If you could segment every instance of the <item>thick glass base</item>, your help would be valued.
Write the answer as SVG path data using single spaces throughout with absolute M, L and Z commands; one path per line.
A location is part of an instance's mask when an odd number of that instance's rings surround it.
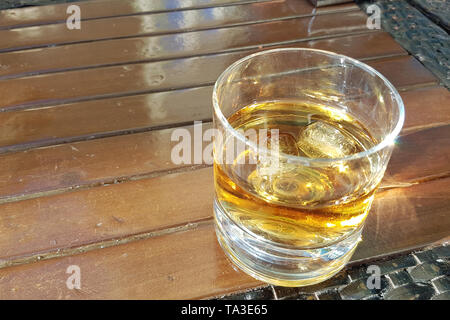
M 214 208 L 216 231 L 219 243 L 233 263 L 246 273 L 257 279 L 274 285 L 292 287 L 300 287 L 319 283 L 331 277 L 342 269 L 351 257 L 361 238 L 362 227 L 342 241 L 326 247 L 307 249 L 287 248 L 256 236 L 248 232 L 236 224 L 226 213 L 221 205 L 215 200 Z

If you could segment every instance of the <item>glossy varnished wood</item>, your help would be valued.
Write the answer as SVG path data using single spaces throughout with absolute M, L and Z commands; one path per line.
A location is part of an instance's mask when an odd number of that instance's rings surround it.
M 353 35 L 348 33 L 327 35 L 326 40 L 311 41 L 305 42 L 312 37 L 304 32 L 299 32 L 298 24 L 307 20 L 305 19 L 263 23 L 254 25 L 193 32 L 171 35 L 101 41 L 40 49 L 4 53 L 0 53 L 0 60 L 3 66 L 0 70 L 0 79 L 23 77 L 27 75 L 39 74 L 103 66 L 124 64 L 135 62 L 146 62 L 217 53 L 233 51 L 246 51 L 263 47 L 267 49 L 284 46 L 297 47 L 317 47 L 351 56 L 376 56 L 382 54 L 391 55 L 407 53 L 387 33 L 363 31 L 363 35 Z
M 223 55 L 205 56 L 173 61 L 152 62 L 154 64 L 140 64 L 118 66 L 92 70 L 83 70 L 24 78 L 5 80 L 0 80 L 0 95 L 8 97 L 6 93 L 13 86 L 17 93 L 12 97 L 1 102 L 0 109 L 6 108 L 11 104 L 15 105 L 35 103 L 49 101 L 48 97 L 54 97 L 50 100 L 76 95 L 91 96 L 82 89 L 85 84 L 92 89 L 100 87 L 107 87 L 111 89 L 109 94 L 120 94 L 121 90 L 112 85 L 120 86 L 124 82 L 136 87 L 134 90 L 152 90 L 148 85 L 155 87 L 153 90 L 173 89 L 180 85 L 168 83 L 169 76 L 184 82 L 182 86 L 194 86 L 203 81 L 196 80 L 192 84 L 188 81 L 197 78 L 210 69 L 214 72 L 212 78 L 208 78 L 208 82 L 214 81 L 220 73 L 231 63 L 237 59 L 255 51 L 254 49 Z M 366 31 L 365 19 L 359 11 L 333 15 L 332 19 L 321 16 L 284 21 L 280 34 L 284 34 L 288 29 L 292 30 L 286 39 L 308 39 L 312 33 L 315 38 L 323 36 L 339 34 L 345 21 L 347 31 Z M 195 37 L 189 41 L 171 41 L 166 46 L 172 46 L 171 51 L 184 51 L 185 43 L 195 43 L 187 46 L 195 47 L 198 41 Z M 238 36 L 254 43 L 258 41 L 259 36 L 265 34 L 267 30 L 262 29 L 257 32 L 250 33 L 237 30 Z M 234 46 L 215 36 L 215 43 L 220 42 L 219 47 L 224 48 L 229 48 Z M 151 49 L 146 49 L 151 56 L 157 54 L 159 48 L 150 46 Z M 70 46 L 65 46 L 66 54 L 59 54 L 59 60 L 68 58 L 67 54 L 70 50 Z M 108 55 L 121 55 L 115 51 L 108 50 Z M 93 56 L 99 53 L 84 47 Z M 64 89 L 58 88 L 54 82 L 64 85 Z M 191 74 L 189 78 L 180 76 L 186 73 Z M 9 69 L 6 59 L 3 69 Z M 311 19 L 315 19 L 313 24 L 308 28 Z M 221 51 L 212 45 L 213 51 Z M 211 46 L 206 41 L 202 46 Z M 15 71 L 11 68 L 14 73 L 20 74 L 20 70 Z M 26 68 L 27 63 L 22 61 L 22 65 Z M 74 55 L 76 64 L 78 54 Z M 229 41 L 236 41 L 232 36 Z M 166 82 L 170 87 L 163 87 Z M 243 46 L 242 40 L 237 42 Z M 47 56 L 41 58 L 47 61 Z M 290 25 L 290 28 L 286 29 L 286 25 Z M 52 88 L 45 89 L 45 85 Z M 272 34 L 272 42 L 275 38 Z M 54 59 L 57 65 L 58 59 Z M 61 79 L 66 79 L 62 83 Z M 91 81 L 96 83 L 86 83 Z
M 167 174 L 158 177 L 68 193 L 0 205 L 2 233 L 0 233 L 0 263 L 24 256 L 51 251 L 57 249 L 76 247 L 110 239 L 119 238 L 147 232 L 154 232 L 162 229 L 178 227 L 204 219 L 211 219 L 212 210 L 212 181 L 211 168 Z
M 193 120 L 207 120 L 206 128 L 210 127 L 212 85 L 223 70 L 237 59 L 262 49 L 288 46 L 317 48 L 342 53 L 365 61 L 382 73 L 400 90 L 406 108 L 406 121 L 364 231 L 364 238 L 352 260 L 358 261 L 419 247 L 448 236 L 450 199 L 450 140 L 449 91 L 439 86 L 436 78 L 382 31 L 367 31 L 365 14 L 354 4 L 326 7 L 316 11 L 307 0 L 253 1 L 220 0 L 148 1 L 97 0 L 78 3 L 82 11 L 82 31 L 68 31 L 64 24 L 66 4 L 0 11 L 0 141 L 0 299 L 25 298 L 124 298 L 130 299 L 207 298 L 263 284 L 232 268 L 216 241 L 212 219 L 213 182 L 209 164 L 176 165 L 171 162 L 171 135 L 178 126 L 193 132 Z M 82 290 L 68 290 L 66 268 L 73 264 L 81 266 Z
M 46 261 L 14 268 L 0 269 L 0 299 L 52 298 L 57 299 L 85 299 L 89 298 L 106 299 L 112 298 L 123 299 L 168 299 L 199 298 L 244 289 L 262 284 L 243 273 L 234 270 L 226 259 L 216 240 L 211 223 L 190 231 L 175 233 L 129 244 L 90 252 L 61 259 Z M 69 265 L 79 265 L 82 273 L 83 285 L 81 290 L 69 291 L 65 284 L 67 277 L 66 270 Z M 83 270 L 87 270 L 85 276 Z M 166 259 L 172 257 L 177 259 Z
M 289 0 L 285 1 L 275 1 L 235 6 L 229 6 L 145 15 L 116 17 L 94 20 L 82 21 L 81 29 L 77 30 L 68 29 L 65 23 L 20 28 L 9 30 L 0 30 L 0 52 L 29 48 L 34 48 L 52 45 L 57 45 L 100 40 L 104 39 L 132 37 L 184 32 L 194 30 L 210 29 L 228 25 L 251 24 L 260 21 L 282 19 L 311 15 L 313 9 L 310 4 L 303 1 Z M 366 21 L 365 14 L 356 9 L 351 12 L 338 14 L 348 20 L 345 24 L 341 24 L 341 28 L 351 32 L 356 21 Z M 338 18 L 325 15 L 330 23 Z M 324 12 L 333 12 L 337 10 L 329 9 Z M 325 22 L 321 22 L 322 27 L 326 26 Z M 311 22 L 316 31 L 315 23 Z M 318 20 L 322 15 L 317 15 Z
M 250 53 L 237 52 L 220 55 L 215 55 L 171 60 L 167 61 L 127 65 L 84 70 L 42 75 L 16 79 L 0 80 L 0 94 L 3 98 L 1 104 L 0 111 L 28 108 L 35 106 L 49 105 L 57 103 L 64 103 L 94 99 L 161 91 L 212 85 L 220 74 L 232 63 Z M 371 61 L 367 63 L 376 68 L 382 73 L 395 72 L 391 80 L 395 86 L 412 86 L 422 83 L 438 83 L 434 76 L 412 57 L 407 56 L 388 59 L 381 61 Z M 14 95 L 7 94 L 14 91 Z M 186 73 L 190 77 L 185 77 Z
M 83 20 L 96 19 L 108 17 L 145 14 L 188 10 L 212 7 L 234 6 L 241 4 L 266 2 L 271 0 L 181 0 L 177 1 L 155 0 L 150 1 L 134 0 L 92 0 L 83 2 L 77 3 L 82 13 L 81 18 Z M 65 22 L 68 16 L 67 8 L 71 3 L 40 7 L 29 7 L 14 9 L 0 11 L 0 28 L 7 29 L 35 25 L 52 24 Z M 358 8 L 355 4 L 350 4 L 314 9 L 312 5 L 305 1 L 297 1 L 306 9 L 304 11 L 312 14 L 333 11 L 342 11 Z M 288 3 L 290 1 L 281 0 L 271 2 Z
M 197 88 L 128 96 L 118 98 L 104 99 L 37 108 L 25 111 L 21 110 L 0 113 L 0 123 L 4 124 L 0 129 L 0 152 L 8 147 L 15 148 L 23 148 L 25 143 L 37 146 L 65 141 L 74 141 L 79 137 L 144 128 L 155 128 L 166 125 L 174 125 L 190 121 L 207 119 L 211 118 L 211 106 L 212 86 Z M 364 60 L 387 56 L 404 54 L 403 50 L 385 33 L 373 33 L 361 35 L 303 42 L 294 46 L 322 49 L 336 52 Z M 69 63 L 74 61 L 63 60 Z M 27 61 L 32 61 L 30 56 Z M 48 60 L 49 65 L 53 62 Z
M 391 186 L 398 186 L 402 184 L 412 184 L 444 176 L 450 176 L 450 121 L 445 125 L 436 124 L 436 127 L 429 127 L 429 128 L 403 135 L 396 140 L 395 150 L 392 155 L 382 183 L 382 187 L 387 188 Z M 410 124 L 406 122 L 404 132 L 409 132 Z M 406 111 L 413 112 L 412 108 Z
M 90 298 L 105 299 L 168 299 L 203 298 L 261 285 L 263 284 L 238 271 L 235 271 L 227 260 L 216 240 L 212 223 L 206 222 L 190 230 L 150 238 L 125 244 L 30 264 L 0 269 L 0 299 L 48 298 L 59 299 L 86 299 Z M 383 254 L 393 253 L 417 246 L 418 237 L 422 244 L 436 241 L 448 235 L 449 220 L 444 218 L 449 214 L 450 200 L 450 179 L 444 179 L 406 188 L 401 188 L 385 191 L 378 196 L 368 219 L 363 235 L 364 240 L 359 246 L 352 260 L 361 260 Z M 66 270 L 71 264 L 80 266 L 83 281 L 81 290 L 68 290 L 65 283 L 67 278 Z M 205 197 L 201 192 L 197 197 Z
M 8 198 L 57 189 L 65 189 L 83 185 L 90 185 L 105 182 L 110 182 L 124 177 L 148 174 L 154 171 L 169 170 L 177 167 L 170 159 L 170 152 L 175 143 L 169 140 L 174 129 L 160 130 L 73 143 L 34 149 L 24 152 L 14 152 L 0 155 L 0 161 L 4 164 L 0 168 L 0 199 Z M 418 73 L 412 73 L 408 76 L 397 71 L 402 69 L 402 63 L 411 63 L 411 57 L 370 62 L 383 73 L 395 84 L 400 87 L 407 85 L 412 81 L 417 81 Z M 211 114 L 209 99 L 201 103 L 204 108 L 203 115 Z M 19 136 L 21 128 L 12 123 L 9 127 L 9 132 L 17 132 Z M 160 114 L 164 115 L 164 111 L 156 105 L 152 115 L 156 117 Z M 137 114 L 129 113 L 130 117 L 145 117 L 147 113 Z M 424 79 L 428 79 L 428 73 L 424 73 Z M 151 117 L 153 112 L 147 110 Z M 202 117 L 194 120 L 202 120 Z M 383 67 L 386 63 L 388 67 Z
M 449 236 L 450 220 L 448 216 L 450 212 L 450 177 L 417 184 L 408 187 L 391 189 L 378 193 L 366 222 L 363 234 L 363 239 L 352 258 L 352 261 L 364 260 L 422 247 Z
M 405 114 L 405 126 L 402 133 L 408 133 L 418 131 L 422 129 L 450 123 L 450 114 L 448 111 L 450 107 L 450 91 L 443 87 L 437 87 L 433 89 L 424 88 L 401 93 L 402 97 L 405 101 L 405 106 L 407 111 Z
M 156 177 L 143 177 L 136 181 L 129 181 L 116 184 L 8 203 L 0 205 L 0 223 L 3 227 L 0 236 L 0 260 L 9 261 L 35 253 L 43 253 L 54 250 L 80 246 L 166 228 L 171 228 L 201 220 L 211 218 L 213 193 L 212 168 L 191 168 L 179 173 L 166 172 L 161 176 L 156 171 Z M 398 141 L 387 172 L 380 189 L 409 187 L 428 179 L 450 175 L 450 124 L 403 136 Z M 135 137 L 135 143 L 147 143 L 153 147 L 141 148 L 148 153 L 140 152 L 139 157 L 135 157 L 132 162 L 133 168 L 122 168 L 130 164 L 125 158 L 133 153 L 135 145 L 128 147 L 123 144 L 123 157 L 119 158 L 119 154 L 105 152 L 111 145 L 89 145 L 92 151 L 102 148 L 101 160 L 96 154 L 90 154 L 79 145 L 65 146 L 72 149 L 72 160 L 77 159 L 82 166 L 67 168 L 64 160 L 70 165 L 70 156 L 53 155 L 57 167 L 42 165 L 40 175 L 48 171 L 46 179 L 35 179 L 35 185 L 44 184 L 52 177 L 62 185 L 77 185 L 77 179 L 88 179 L 87 175 L 91 175 L 118 173 L 125 169 L 140 172 L 144 166 L 150 167 L 165 166 L 167 170 L 173 164 L 168 163 L 170 154 L 166 151 L 158 152 L 163 146 L 147 135 L 146 139 Z M 27 175 L 36 176 L 40 173 L 29 170 Z M 117 158 L 116 163 L 111 162 L 111 158 Z M 439 138 L 439 145 L 432 142 Z M 76 176 L 85 172 L 85 177 Z M 61 174 L 65 169 L 66 175 Z
M 92 0 L 75 3 L 81 9 L 83 20 L 128 15 L 132 15 L 146 13 L 153 13 L 193 9 L 209 7 L 222 6 L 269 1 L 271 0 L 179 0 L 175 1 L 155 0 L 150 1 L 132 0 Z M 64 3 L 39 7 L 29 7 L 12 9 L 0 11 L 0 28 L 14 28 L 32 25 L 53 24 L 63 22 L 67 19 L 67 7 L 72 3 Z

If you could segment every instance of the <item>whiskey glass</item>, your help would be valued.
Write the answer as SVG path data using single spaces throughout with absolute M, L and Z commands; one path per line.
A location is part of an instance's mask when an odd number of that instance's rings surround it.
M 221 74 L 215 85 L 213 95 L 213 122 L 216 133 L 214 141 L 214 180 L 215 186 L 214 215 L 217 238 L 225 253 L 236 266 L 255 278 L 275 285 L 296 287 L 310 285 L 326 280 L 342 269 L 349 260 L 361 239 L 361 233 L 377 188 L 384 174 L 396 138 L 401 130 L 405 118 L 403 103 L 394 86 L 380 73 L 360 61 L 334 53 L 315 49 L 284 48 L 258 52 L 241 59 L 230 66 Z

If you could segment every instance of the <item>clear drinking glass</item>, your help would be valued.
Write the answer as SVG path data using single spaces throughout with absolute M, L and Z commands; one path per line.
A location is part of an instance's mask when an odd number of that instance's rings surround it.
M 240 268 L 257 279 L 277 285 L 288 286 L 304 286 L 326 280 L 343 268 L 352 255 L 360 239 L 364 222 L 390 157 L 394 140 L 399 133 L 404 121 L 403 103 L 397 91 L 387 79 L 371 67 L 352 58 L 321 50 L 287 48 L 259 52 L 239 60 L 226 69 L 216 82 L 213 95 L 215 137 L 214 141 L 215 221 L 218 240 L 228 257 Z

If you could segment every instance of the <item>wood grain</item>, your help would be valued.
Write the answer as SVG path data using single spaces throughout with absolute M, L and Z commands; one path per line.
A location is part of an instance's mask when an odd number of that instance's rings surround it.
M 393 189 L 381 192 L 377 195 L 363 231 L 363 240 L 352 258 L 352 261 L 363 260 L 418 248 L 447 237 L 450 229 L 450 220 L 448 216 L 450 212 L 450 179 L 447 178 L 418 184 L 410 187 Z
M 69 31 L 64 24 L 66 5 L 0 11 L 0 107 L 0 187 L 0 299 L 124 299 L 166 299 L 205 298 L 258 286 L 262 284 L 231 267 L 216 241 L 212 221 L 212 169 L 206 165 L 175 165 L 170 161 L 171 135 L 179 125 L 193 133 L 192 120 L 210 120 L 211 86 L 224 69 L 239 58 L 267 47 L 311 47 L 335 51 L 364 60 L 386 76 L 402 92 L 407 118 L 372 210 L 367 220 L 362 242 L 351 261 L 359 261 L 423 246 L 447 236 L 450 229 L 450 144 L 449 91 L 440 87 L 417 89 L 438 84 L 437 79 L 383 32 L 367 32 L 366 16 L 355 4 L 329 7 L 315 11 L 307 1 L 292 0 L 264 2 L 223 0 L 151 1 L 96 0 L 82 3 L 82 31 Z M 68 265 L 80 265 L 82 274 L 82 290 L 67 290 L 66 283 Z
M 94 136 L 125 133 L 129 131 L 138 131 L 145 128 L 157 129 L 166 126 L 177 126 L 181 124 L 191 124 L 195 120 L 210 120 L 212 116 L 211 101 L 213 86 L 196 88 L 122 97 L 81 102 L 44 108 L 22 110 L 0 113 L 0 123 L 4 124 L 0 128 L 0 152 L 2 151 L 48 145 L 87 139 Z
M 249 3 L 255 3 L 265 2 L 271 0 L 180 0 L 176 1 L 154 0 L 150 1 L 130 0 L 125 1 L 121 0 L 93 0 L 77 3 L 82 13 L 81 17 L 82 21 L 85 20 L 119 16 L 134 15 L 149 13 L 157 13 L 173 11 L 179 11 L 196 9 L 213 7 L 232 6 Z M 69 4 L 58 4 L 39 7 L 29 7 L 14 9 L 0 11 L 0 28 L 6 29 L 37 25 L 58 23 L 65 22 L 68 16 L 66 11 Z M 318 9 L 317 12 L 338 11 L 357 9 L 356 4 L 343 4 Z M 313 7 L 306 1 L 297 1 L 305 7 L 305 12 L 315 13 Z M 291 4 L 293 1 L 271 1 L 285 4 Z
M 65 299 L 170 299 L 203 298 L 261 285 L 261 283 L 232 268 L 217 243 L 212 224 L 205 223 L 190 231 L 180 232 L 69 256 L 13 267 L 0 269 L 0 299 L 24 299 L 28 298 Z M 377 198 L 367 221 L 363 235 L 364 240 L 359 246 L 354 256 L 353 261 L 425 245 L 448 235 L 450 221 L 445 217 L 449 214 L 450 202 L 450 179 L 443 179 L 407 188 L 400 188 L 383 192 Z M 65 284 L 67 279 L 66 268 L 71 265 L 77 265 L 81 268 L 82 290 L 68 290 Z
M 29 150 L 10 154 L 0 155 L 0 161 L 2 165 L 0 169 L 0 198 L 4 200 L 12 196 L 23 196 L 28 194 L 61 189 L 65 191 L 82 186 L 111 183 L 157 172 L 163 172 L 187 165 L 176 165 L 171 160 L 171 149 L 179 142 L 170 140 L 174 129 L 166 129 L 130 135 L 126 135 L 83 142 L 66 144 Z M 193 138 L 193 126 L 188 126 L 187 128 Z
M 178 142 L 171 142 L 170 138 L 174 128 L 140 133 L 72 143 L 34 149 L 23 152 L 18 152 L 0 155 L 0 160 L 2 164 L 0 168 L 0 199 L 5 201 L 11 198 L 58 189 L 68 189 L 85 185 L 99 184 L 129 177 L 144 175 L 159 171 L 170 170 L 178 167 L 170 161 L 170 149 Z M 443 121 L 450 122 L 444 115 L 443 111 L 433 113 L 432 116 L 424 117 L 415 111 L 423 105 L 433 105 L 433 110 L 444 110 L 448 105 L 448 92 L 444 89 L 434 89 L 420 90 L 420 94 L 415 94 L 404 93 L 406 109 L 406 114 L 410 114 L 408 105 L 412 106 L 411 116 L 408 117 L 404 127 L 406 131 L 412 126 L 430 126 L 433 122 L 439 126 Z M 440 101 L 445 102 L 440 105 L 440 109 L 435 104 Z
M 297 19 L 288 21 L 272 22 L 253 25 L 192 32 L 170 35 L 101 41 L 12 52 L 0 53 L 0 59 L 2 66 L 0 70 L 0 79 L 21 77 L 29 75 L 96 67 L 123 64 L 135 62 L 147 62 L 233 51 L 275 47 L 290 46 L 301 47 L 320 46 L 329 51 L 340 52 L 349 56 L 371 56 L 403 54 L 407 54 L 392 38 L 389 34 L 382 32 L 366 32 L 362 35 L 355 35 L 344 33 L 347 37 L 335 35 L 324 40 L 304 42 L 312 36 L 298 30 L 304 27 L 298 25 Z
M 19 110 L 0 113 L 0 120 L 3 124 L 0 128 L 0 150 L 24 148 L 24 144 L 38 146 L 76 140 L 93 134 L 117 132 L 142 128 L 155 128 L 160 126 L 184 123 L 191 121 L 211 118 L 211 108 L 212 86 L 197 88 L 128 96 L 117 98 L 88 101 L 25 110 Z M 402 50 L 387 33 L 381 32 L 362 35 L 304 42 L 294 47 L 305 47 L 333 51 L 360 59 L 372 59 L 378 57 L 403 54 Z M 54 60 L 39 60 L 46 61 L 51 64 Z M 31 61 L 31 56 L 26 59 Z
M 407 112 L 405 114 L 405 124 L 403 134 L 409 133 L 421 130 L 425 128 L 434 127 L 440 125 L 445 125 L 450 123 L 450 114 L 448 111 L 450 107 L 450 91 L 443 87 L 438 87 L 431 89 L 426 88 L 407 91 L 401 93 L 402 98 L 406 107 Z
M 215 295 L 251 287 L 261 283 L 240 272 L 235 271 L 229 264 L 216 241 L 212 225 L 210 224 L 192 231 L 177 233 L 124 245 L 55 260 L 49 260 L 26 266 L 0 269 L 0 299 L 52 298 L 59 299 L 87 299 L 91 298 L 104 299 L 177 299 L 202 297 L 208 295 Z M 68 290 L 65 284 L 67 277 L 66 270 L 69 265 L 78 265 L 82 273 L 82 290 Z
M 0 205 L 0 260 L 11 261 L 20 257 L 54 250 L 81 246 L 103 241 L 167 228 L 171 228 L 210 218 L 212 213 L 213 185 L 211 167 L 198 170 L 167 174 L 160 176 L 71 192 L 8 203 Z M 426 130 L 400 138 L 394 151 L 382 187 L 403 186 L 410 186 L 431 176 L 442 176 L 443 172 L 450 175 L 450 125 Z M 62 185 L 67 182 L 61 179 L 77 179 L 74 169 L 85 174 L 84 179 L 93 178 L 87 175 L 106 175 L 123 170 L 122 166 L 135 166 L 135 170 L 140 170 L 152 156 L 154 164 L 159 160 L 163 165 L 168 156 L 165 152 L 140 155 L 141 159 L 126 160 L 132 152 L 134 145 L 122 151 L 124 157 L 105 155 L 103 162 L 89 157 L 89 161 L 77 168 L 66 169 L 66 176 L 44 165 L 39 169 L 50 175 L 45 179 L 37 179 L 36 185 L 58 182 Z M 68 160 L 67 156 L 55 155 L 55 159 L 63 169 Z M 80 153 L 79 160 L 83 159 L 84 150 L 80 148 L 75 154 Z M 153 147 L 144 150 L 159 150 L 155 143 Z M 38 175 L 30 170 L 27 174 L 34 176 Z
M 297 1 L 289 0 L 287 5 L 283 2 L 267 2 L 236 6 L 230 6 L 183 11 L 133 16 L 126 16 L 84 21 L 81 22 L 81 29 L 70 30 L 65 23 L 21 28 L 0 30 L 0 52 L 41 47 L 51 45 L 58 45 L 110 39 L 184 32 L 188 31 L 217 28 L 223 26 L 251 24 L 266 20 L 284 19 L 296 17 L 311 16 L 312 8 L 310 4 L 305 1 Z M 366 28 L 366 22 L 367 17 L 364 12 L 354 10 L 349 12 L 341 12 L 329 15 L 318 15 L 312 18 L 307 18 L 313 28 L 312 35 L 320 27 L 330 28 L 340 20 L 340 30 L 353 31 L 356 25 L 362 25 Z
M 155 0 L 143 2 L 138 0 L 130 0 L 126 1 L 120 0 L 93 0 L 89 1 L 83 1 L 75 4 L 80 7 L 80 11 L 83 12 L 82 20 L 125 15 L 130 15 L 142 13 L 152 13 L 191 9 L 208 7 L 232 5 L 247 3 L 262 2 L 271 0 L 180 0 L 168 2 L 164 0 Z M 35 7 L 27 7 L 4 10 L 0 11 L 0 28 L 11 28 L 23 26 L 58 23 L 65 21 L 68 15 L 66 10 L 70 4 L 58 4 Z
M 404 135 L 397 139 L 396 146 L 391 158 L 381 187 L 388 187 L 391 185 L 397 186 L 402 184 L 415 183 L 427 179 L 435 178 L 441 176 L 450 176 L 450 121 L 448 124 Z
M 57 103 L 66 103 L 94 99 L 188 88 L 201 86 L 212 85 L 220 74 L 232 63 L 248 54 L 248 52 L 238 52 L 225 54 L 172 60 L 101 68 L 35 76 L 24 78 L 4 80 L 0 80 L 0 94 L 3 98 L 0 107 L 0 111 L 28 108 L 34 106 L 51 105 Z M 413 86 L 422 83 L 437 83 L 436 78 L 417 61 L 412 57 L 405 56 L 367 63 L 384 74 L 391 74 L 390 80 L 396 87 Z M 186 73 L 190 77 L 185 77 Z
M 0 205 L 0 260 L 4 262 L 19 257 L 59 249 L 75 247 L 106 240 L 181 226 L 211 217 L 213 196 L 213 184 L 211 168 L 170 174 L 158 177 L 57 195 Z

